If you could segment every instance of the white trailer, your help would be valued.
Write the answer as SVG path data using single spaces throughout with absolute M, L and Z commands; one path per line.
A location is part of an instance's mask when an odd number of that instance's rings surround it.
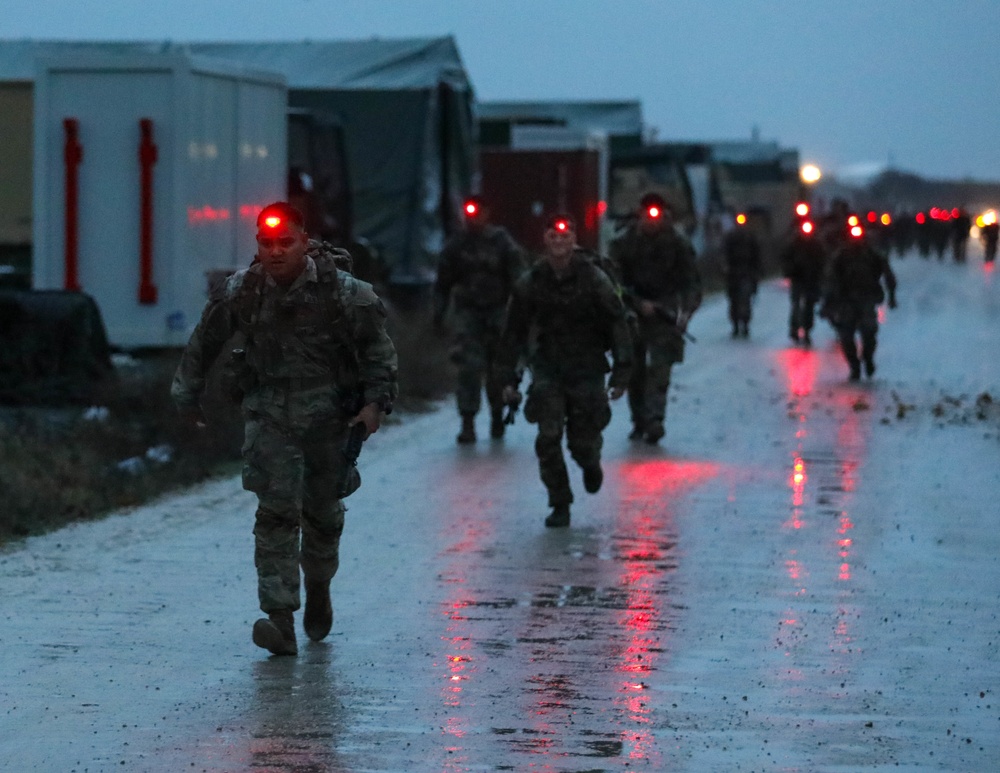
M 80 290 L 90 294 L 99 305 L 111 345 L 127 349 L 183 346 L 200 316 L 212 277 L 248 264 L 254 254 L 255 215 L 269 202 L 286 198 L 287 89 L 282 76 L 248 70 L 232 63 L 174 52 L 159 54 L 77 52 L 40 58 L 36 72 L 34 105 L 33 288 Z

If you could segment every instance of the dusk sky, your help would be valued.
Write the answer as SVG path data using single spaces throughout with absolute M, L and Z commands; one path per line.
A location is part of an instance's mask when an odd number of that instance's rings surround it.
M 29 3 L 8 3 L 0 19 L 0 38 L 116 40 L 269 40 L 389 38 L 454 35 L 479 100 L 640 99 L 646 123 L 661 140 L 749 139 L 755 126 L 762 137 L 800 150 L 803 159 L 842 176 L 887 165 L 931 177 L 1000 180 L 1000 0 L 855 0 L 783 2 L 763 0 L 491 0 L 173 0 L 156 4 L 141 0 L 35 0 Z

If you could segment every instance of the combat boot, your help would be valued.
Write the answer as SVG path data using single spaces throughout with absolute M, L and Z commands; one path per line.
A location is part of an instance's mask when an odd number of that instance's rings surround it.
M 637 441 L 642 439 L 644 435 L 644 430 L 640 424 L 634 424 L 632 430 L 628 436 L 628 439 L 632 441 Z
M 551 528 L 561 528 L 570 526 L 570 511 L 569 504 L 554 505 L 551 513 L 545 520 L 545 526 Z
M 647 427 L 645 434 L 645 439 L 648 444 L 656 444 L 664 437 L 665 433 L 664 425 L 660 422 L 652 422 Z
M 502 409 L 493 409 L 491 415 L 491 431 L 490 429 L 491 438 L 495 439 L 499 439 L 503 437 L 505 433 L 505 427 Z
M 333 613 L 329 589 L 331 581 L 311 581 L 307 578 L 305 582 L 305 589 L 306 599 L 303 620 L 303 627 L 309 638 L 313 641 L 321 641 L 328 635 L 331 629 L 333 620 Z
M 282 656 L 294 656 L 298 655 L 294 626 L 293 614 L 291 610 L 282 610 L 270 613 L 268 618 L 258 619 L 253 626 L 252 637 L 254 644 L 261 648 L 269 650 L 272 654 Z
M 600 463 L 583 468 L 583 480 L 585 490 L 589 493 L 595 493 L 600 490 L 603 480 L 603 473 Z
M 874 375 L 876 368 L 873 359 L 869 356 L 864 359 L 864 369 L 866 376 L 870 378 Z
M 853 382 L 860 380 L 861 372 L 860 363 L 856 362 L 850 362 L 850 369 L 849 380 Z
M 473 414 L 463 414 L 461 430 L 456 439 L 457 443 L 462 444 L 470 444 L 476 442 L 476 434 Z
M 811 347 L 812 343 L 810 332 L 807 329 L 804 333 L 802 341 L 805 347 L 807 348 Z

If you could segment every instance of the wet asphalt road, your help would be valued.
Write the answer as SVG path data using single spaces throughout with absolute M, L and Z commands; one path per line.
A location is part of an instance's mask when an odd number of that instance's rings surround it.
M 849 386 L 829 328 L 820 322 L 813 351 L 787 346 L 785 289 L 777 282 L 761 288 L 750 341 L 730 341 L 723 300 L 710 298 L 692 323 L 688 362 L 676 369 L 667 436 L 661 447 L 630 444 L 624 400 L 606 433 L 606 486 L 589 497 L 572 469 L 577 498 L 570 530 L 545 530 L 545 496 L 534 465 L 532 428 L 519 419 L 505 440 L 457 448 L 452 405 L 380 432 L 362 456 L 363 489 L 351 499 L 334 596 L 335 630 L 324 644 L 301 641 L 299 658 L 270 658 L 249 641 L 256 605 L 251 533 L 253 500 L 234 479 L 215 482 L 142 509 L 20 543 L 0 555 L 0 770 L 77 771 L 753 771 L 1000 770 L 1000 393 L 1000 279 L 973 255 L 968 267 L 898 259 L 900 309 L 887 315 L 874 381 Z M 992 389 L 993 404 L 975 398 Z

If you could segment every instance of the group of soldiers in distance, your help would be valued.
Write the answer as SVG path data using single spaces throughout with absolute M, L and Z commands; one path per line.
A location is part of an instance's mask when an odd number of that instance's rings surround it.
M 868 212 L 865 219 L 873 240 L 880 249 L 886 252 L 893 252 L 902 257 L 915 248 L 924 260 L 933 257 L 942 262 L 950 255 L 955 263 L 965 263 L 973 222 L 971 214 L 964 207 L 948 208 L 932 207 L 925 211 L 896 213 L 895 217 L 885 213 Z M 984 261 L 991 264 L 996 258 L 999 228 L 994 212 L 993 217 L 978 226 L 979 235 L 984 247 Z
M 531 260 L 504 228 L 491 222 L 487 204 L 477 197 L 465 202 L 463 227 L 442 249 L 434 295 L 434 327 L 441 331 L 448 311 L 455 338 L 452 359 L 458 370 L 456 401 L 461 420 L 458 444 L 474 443 L 484 387 L 490 414 L 490 437 L 499 440 L 522 398 L 520 384 L 525 368 L 531 372 L 523 417 L 538 427 L 535 448 L 551 511 L 545 521 L 546 527 L 568 527 L 573 496 L 562 448 L 563 434 L 571 457 L 581 467 L 585 491 L 595 494 L 604 480 L 601 465 L 602 432 L 611 419 L 610 402 L 627 392 L 633 441 L 657 444 L 663 439 L 672 367 L 684 359 L 688 323 L 702 301 L 702 282 L 692 242 L 675 226 L 673 209 L 661 196 L 649 192 L 612 242 L 606 256 L 578 247 L 574 219 L 559 213 L 545 220 L 542 253 Z M 816 308 L 834 326 L 853 381 L 874 374 L 878 324 L 877 307 L 884 299 L 895 309 L 896 280 L 885 254 L 874 246 L 861 223 L 835 213 L 818 223 L 802 212 L 780 255 L 783 271 L 790 281 L 789 338 L 810 347 Z M 761 246 L 744 214 L 737 214 L 721 245 L 733 338 L 748 338 L 753 302 L 762 273 Z

